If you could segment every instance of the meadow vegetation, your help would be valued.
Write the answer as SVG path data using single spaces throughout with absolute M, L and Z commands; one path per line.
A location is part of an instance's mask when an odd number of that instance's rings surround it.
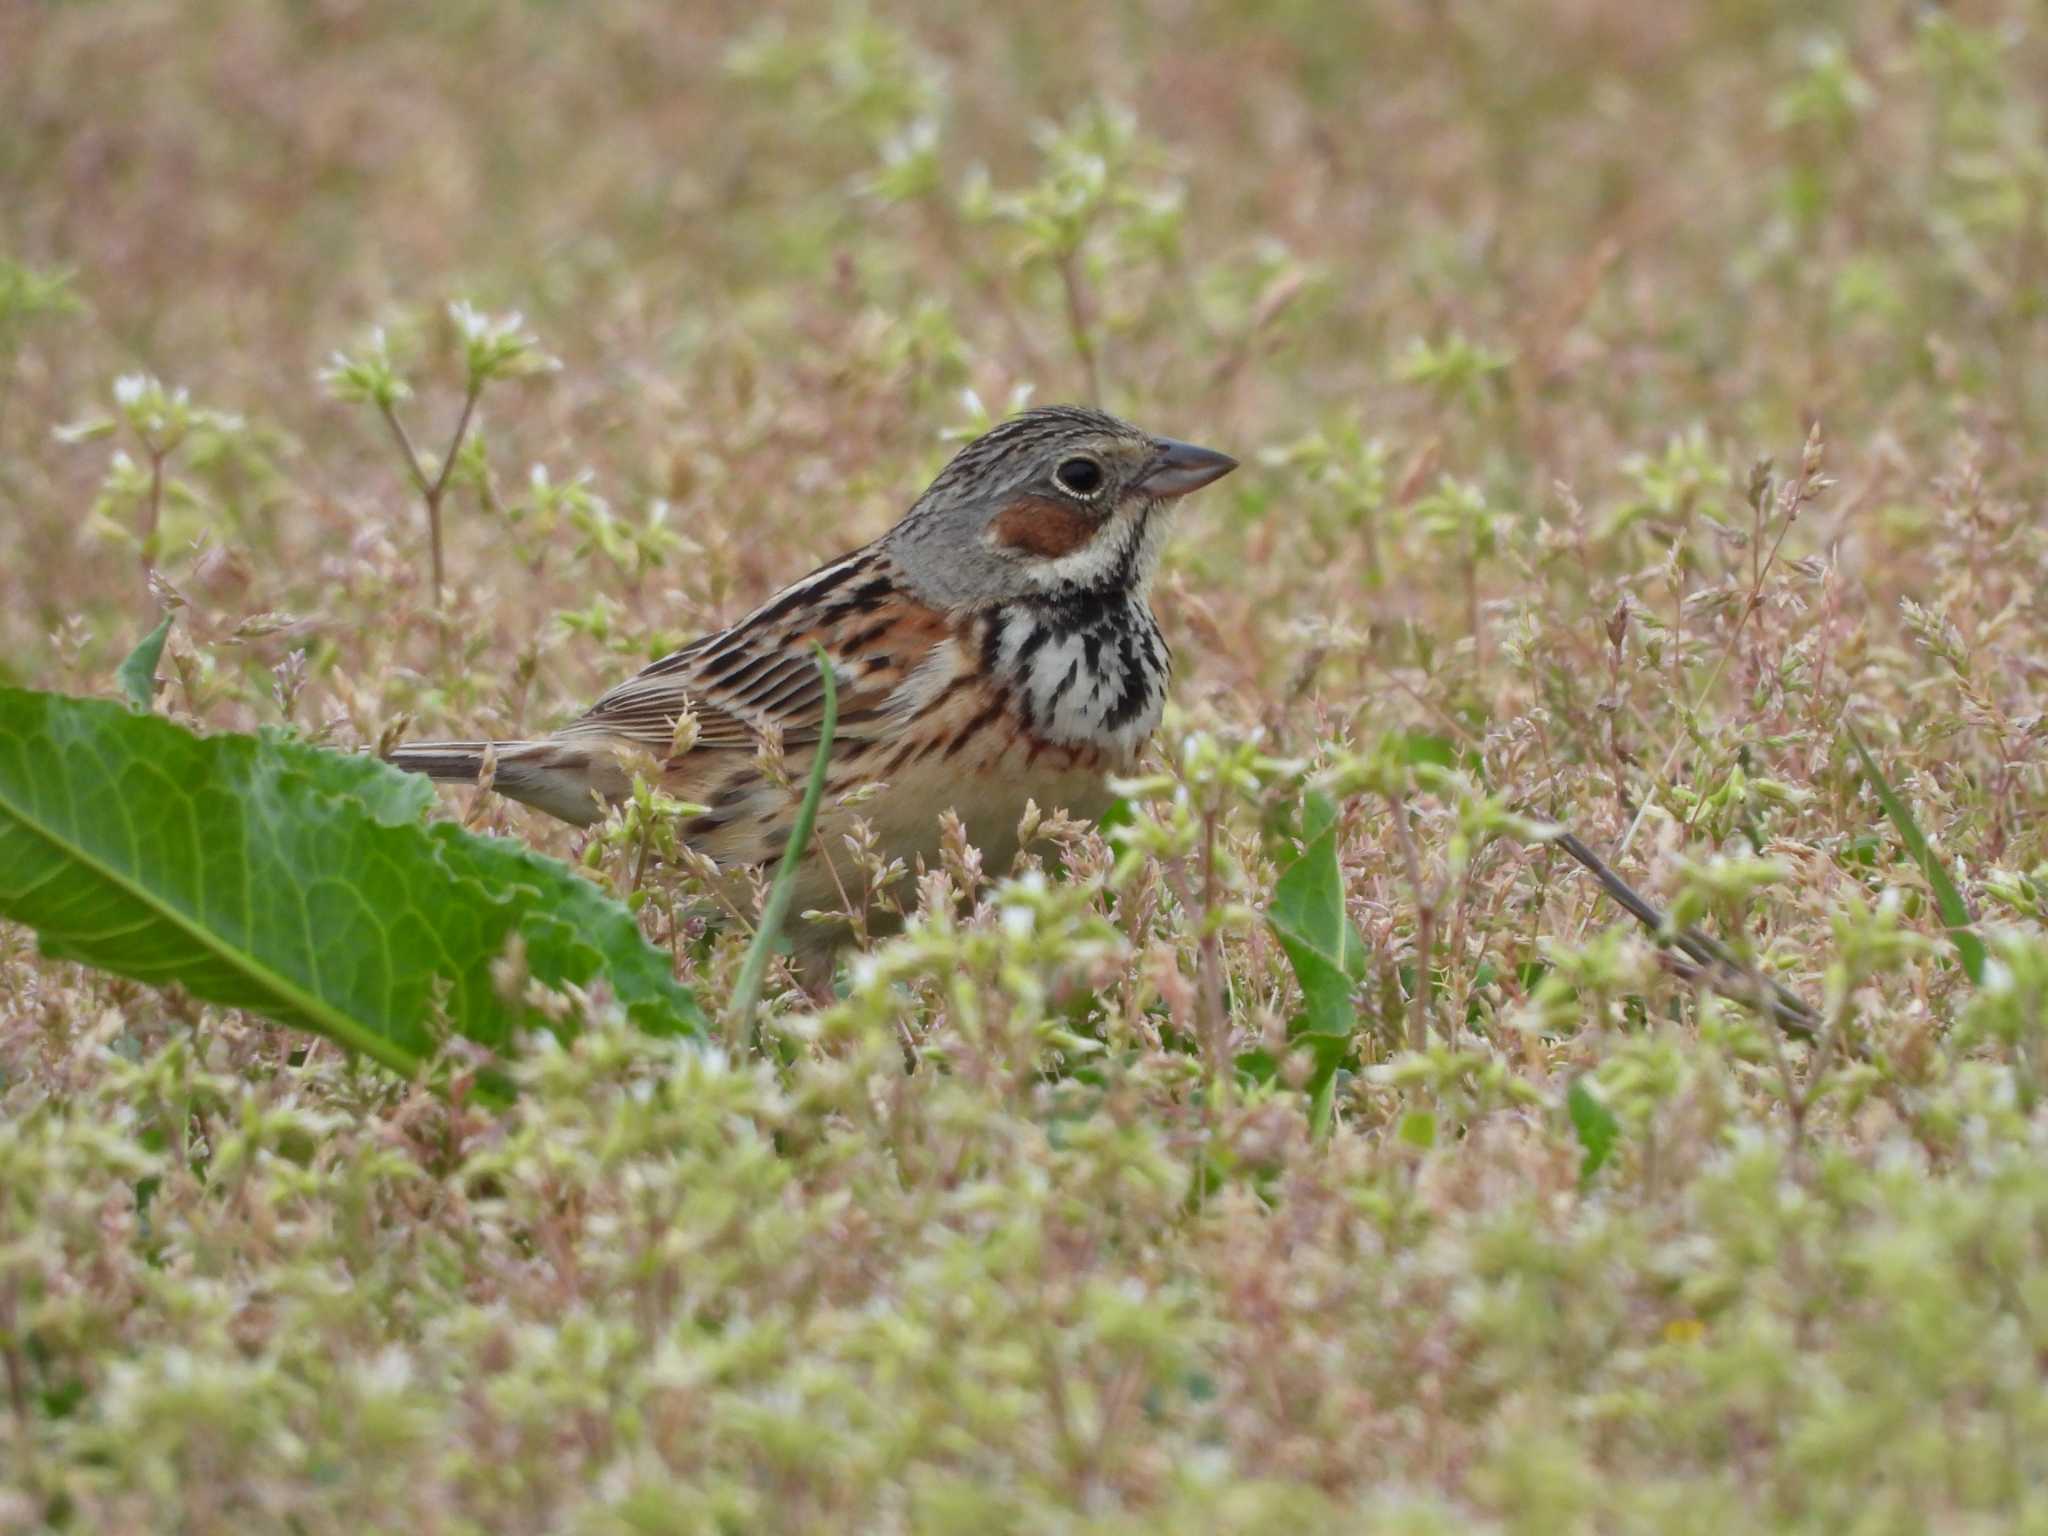
M 108 0 L 0 8 L 0 684 L 111 697 L 122 657 L 172 609 L 156 710 L 205 731 L 281 728 L 314 745 L 547 729 L 628 671 L 889 525 L 961 437 L 1025 400 L 1085 399 L 1246 461 L 1184 510 L 1155 602 L 1177 656 L 1172 708 L 1115 827 L 1045 820 L 1016 878 L 994 885 L 958 842 L 818 1012 L 778 963 L 751 1043 L 639 1031 L 602 987 L 548 990 L 561 1031 L 504 1054 L 510 1103 L 463 1091 L 474 1056 L 419 1084 L 293 1029 L 46 957 L 25 928 L 0 926 L 0 1532 L 2048 1531 L 2048 839 L 2041 760 L 2048 675 L 2048 32 L 2021 0 L 1350 5 L 1212 0 L 657 5 Z M 483 796 L 445 794 L 443 812 L 569 861 L 626 904 L 717 1021 L 748 950 L 745 925 L 707 926 L 653 796 L 586 834 Z M 1677 964 L 1545 838 L 1560 825 L 1818 1013 L 1804 1040 Z M 859 845 L 834 850 L 856 895 L 882 871 Z

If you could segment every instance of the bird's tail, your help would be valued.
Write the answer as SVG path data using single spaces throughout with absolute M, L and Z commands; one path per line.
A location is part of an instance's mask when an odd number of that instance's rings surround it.
M 394 766 L 442 782 L 476 783 L 480 778 L 487 753 L 495 749 L 500 758 L 528 744 L 519 742 L 441 741 L 406 744 L 393 748 L 386 759 Z
M 391 749 L 386 760 L 394 766 L 438 781 L 475 784 L 482 780 L 487 760 L 491 765 L 491 788 L 576 825 L 589 825 L 604 816 L 606 800 L 621 793 L 621 771 L 609 755 L 556 739 L 521 741 L 443 741 L 412 743 Z

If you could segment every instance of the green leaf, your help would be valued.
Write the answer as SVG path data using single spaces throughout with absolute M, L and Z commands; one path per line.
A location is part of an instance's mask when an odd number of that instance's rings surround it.
M 1269 1050 L 1255 1048 L 1237 1054 L 1234 1059 L 1235 1070 L 1245 1082 L 1262 1085 L 1270 1084 L 1276 1078 L 1281 1059 Z
M 1393 760 L 1409 766 L 1428 764 L 1450 769 L 1457 766 L 1458 754 L 1454 745 L 1447 737 L 1428 733 L 1396 730 L 1384 733 L 1381 739 L 1381 749 Z
M 1928 843 L 1909 807 L 1893 790 L 1852 725 L 1844 722 L 1845 733 L 1879 802 L 1931 887 L 1963 970 L 1973 985 L 1982 985 L 1987 950 L 1973 928 L 1974 919 L 1957 887 Z
M 1136 820 L 1133 804 L 1127 797 L 1119 796 L 1113 800 L 1097 819 L 1097 828 L 1106 837 L 1115 829 L 1132 825 Z
M 45 952 L 153 983 L 176 983 L 204 1000 L 249 1009 L 326 1036 L 406 1074 L 417 1071 L 447 1029 L 499 1051 L 524 1027 L 550 1027 L 534 1008 L 499 995 L 493 966 L 517 949 L 529 976 L 554 988 L 604 983 L 632 1019 L 651 1032 L 699 1032 L 704 1017 L 624 909 L 566 867 L 507 840 L 476 836 L 451 823 L 421 824 L 432 795 L 425 781 L 366 757 L 325 752 L 272 735 L 198 735 L 111 702 L 0 688 L 0 915 L 35 928 Z
M 1336 851 L 1336 807 L 1327 797 L 1313 792 L 1305 798 L 1302 815 L 1302 852 L 1276 883 L 1268 921 L 1289 957 L 1304 991 L 1310 1032 L 1349 1036 L 1353 1020 L 1350 992 L 1365 973 L 1365 946 L 1346 916 L 1343 883 Z
M 156 681 L 156 672 L 173 619 L 172 612 L 167 611 L 159 623 L 130 653 L 119 666 L 116 676 L 123 693 L 137 711 L 147 712 L 151 709 Z
M 1313 1102 L 1312 1119 L 1319 1133 L 1328 1127 L 1335 1074 L 1350 1050 L 1356 1015 L 1351 996 L 1367 970 L 1364 944 L 1346 915 L 1342 875 L 1337 856 L 1337 807 L 1327 796 L 1312 792 L 1303 801 L 1301 854 L 1278 879 L 1267 919 L 1290 962 L 1303 993 L 1305 1009 L 1292 1033 L 1315 1054 L 1316 1068 L 1309 1085 Z
M 1584 1077 L 1572 1079 L 1566 1095 L 1566 1107 L 1582 1150 L 1579 1183 L 1583 1190 L 1609 1158 L 1622 1133 L 1619 1121 L 1605 1103 L 1588 1087 Z

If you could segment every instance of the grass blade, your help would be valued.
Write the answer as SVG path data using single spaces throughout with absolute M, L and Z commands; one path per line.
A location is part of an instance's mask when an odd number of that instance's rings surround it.
M 1974 918 L 1956 885 L 1932 850 L 1907 804 L 1896 794 L 1854 728 L 1845 720 L 1844 731 L 1860 762 L 1863 771 L 1886 814 L 1929 883 L 1963 970 L 1973 985 L 1982 985 L 1986 954 L 1984 944 L 1974 930 Z
M 837 718 L 836 677 L 824 650 L 814 643 L 813 652 L 822 681 L 823 709 L 819 739 L 806 788 L 731 1001 L 730 1014 L 737 1036 L 751 1049 L 755 1039 L 755 1019 L 768 960 L 791 904 L 798 867 L 811 837 L 817 810 L 824 790 Z

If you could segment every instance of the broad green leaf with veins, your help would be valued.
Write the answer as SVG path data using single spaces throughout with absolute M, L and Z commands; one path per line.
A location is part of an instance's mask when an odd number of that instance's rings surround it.
M 497 993 L 492 964 L 521 946 L 528 974 L 549 986 L 605 984 L 634 1021 L 655 1033 L 698 1033 L 705 1022 L 691 994 L 674 979 L 668 958 L 647 943 L 629 913 L 567 867 L 508 840 L 476 836 L 451 823 L 422 824 L 432 796 L 426 783 L 368 757 L 337 754 L 270 735 L 197 736 L 172 723 L 108 702 L 0 688 L 0 916 L 36 929 L 45 952 L 153 983 L 175 983 L 207 1001 L 244 1008 L 319 1033 L 403 1072 L 415 1072 L 447 1029 L 492 1049 L 506 1049 L 518 1028 L 547 1026 L 536 1012 Z

